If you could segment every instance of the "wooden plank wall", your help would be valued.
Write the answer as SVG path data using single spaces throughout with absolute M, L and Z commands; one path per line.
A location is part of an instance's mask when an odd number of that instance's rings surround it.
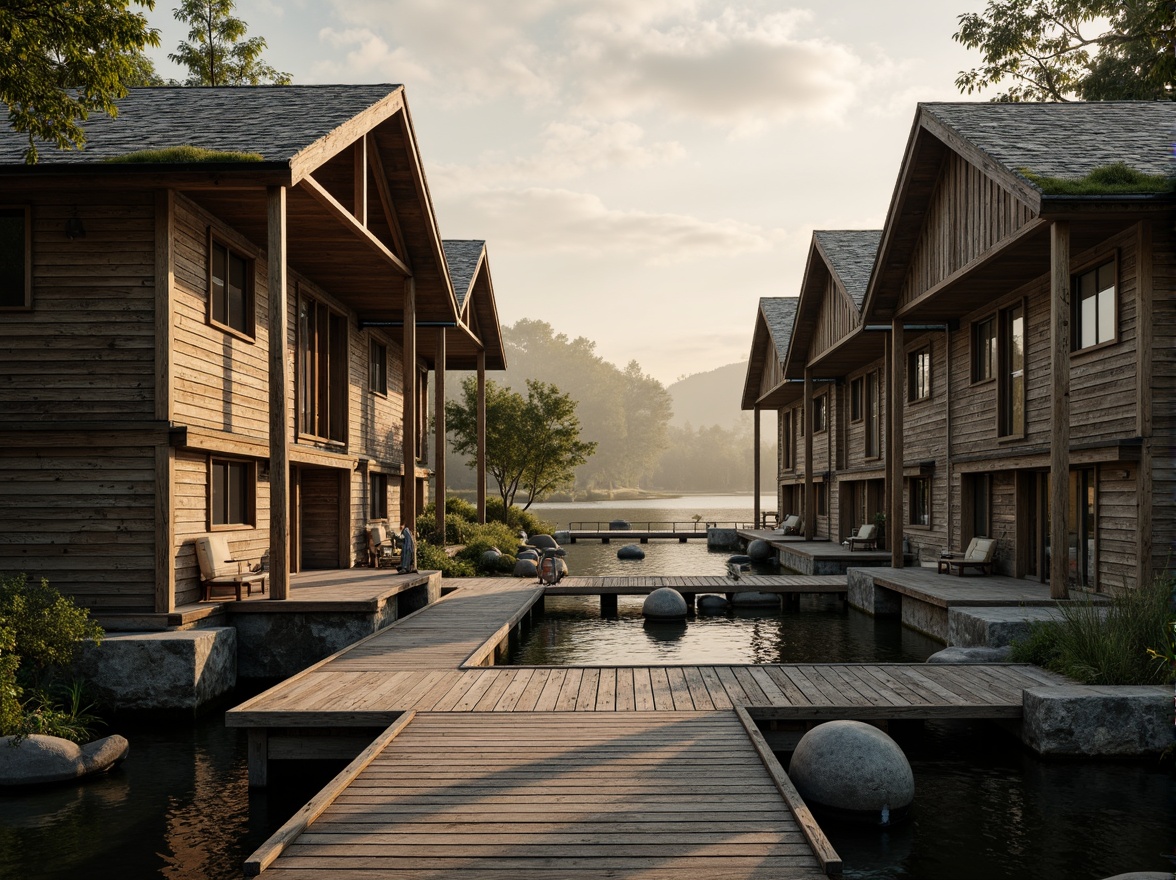
M 1153 331 L 1154 335 L 1153 382 L 1153 484 L 1152 519 L 1153 527 L 1152 560 L 1154 569 L 1161 571 L 1171 567 L 1176 559 L 1176 433 L 1176 346 L 1176 236 L 1171 222 L 1151 223 L 1153 263 Z
M 810 360 L 814 360 L 843 339 L 860 324 L 860 314 L 848 296 L 837 285 L 831 276 L 827 278 L 810 349 Z
M 876 467 L 880 469 L 885 465 L 882 457 L 866 458 L 866 423 L 869 413 L 864 413 L 863 419 L 856 422 L 849 421 L 850 411 L 850 388 L 854 379 L 863 378 L 863 408 L 865 404 L 865 383 L 867 375 L 872 372 L 877 374 L 877 393 L 879 401 L 879 423 L 878 428 L 880 435 L 879 452 L 884 452 L 885 429 L 887 420 L 885 387 L 884 360 L 880 358 L 847 376 L 845 386 L 845 438 L 846 449 L 844 461 L 846 469 L 869 467 Z
M 929 399 L 916 402 L 905 400 L 904 408 L 903 465 L 907 471 L 925 462 L 935 462 L 931 477 L 931 524 L 929 528 L 912 525 L 909 518 L 909 490 L 904 487 L 904 497 L 907 507 L 903 533 L 924 560 L 937 558 L 940 552 L 948 548 L 947 420 L 948 374 L 946 343 L 943 332 L 906 334 L 905 355 L 929 346 L 931 354 L 931 395 Z
M 928 207 L 923 228 L 913 249 L 900 297 L 900 307 L 905 305 L 1014 233 L 1033 218 L 1030 208 L 958 154 L 949 151 Z

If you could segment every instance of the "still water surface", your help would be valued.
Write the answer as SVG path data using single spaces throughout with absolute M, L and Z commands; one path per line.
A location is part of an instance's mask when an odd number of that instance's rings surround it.
M 916 778 L 916 803 L 911 823 L 884 833 L 826 825 L 825 829 L 844 860 L 848 880 L 1096 880 L 1129 870 L 1172 870 L 1161 854 L 1176 852 L 1176 795 L 1171 774 L 1153 762 L 1043 762 L 993 726 L 945 722 L 892 731 L 910 758 Z M 252 695 L 242 690 L 220 710 L 194 723 L 113 726 L 132 741 L 128 762 L 105 777 L 30 793 L 0 793 L 0 879 L 133 880 L 152 878 L 226 880 L 240 877 L 243 860 L 340 768 L 316 764 L 273 775 L 270 789 L 250 795 L 246 783 L 246 738 L 242 731 L 225 729 L 222 710 Z M 700 545 L 649 545 L 672 573 L 691 573 L 704 563 L 708 573 L 721 573 L 724 555 L 676 556 Z M 836 609 L 832 613 L 846 616 L 853 639 L 836 638 L 820 648 L 822 655 L 852 647 L 865 624 Z M 732 506 L 701 509 L 696 499 L 686 499 L 678 509 L 729 520 Z M 760 624 L 765 641 L 789 641 L 781 626 Z M 695 763 L 697 773 L 711 773 L 702 754 Z M 822 601 L 798 612 L 823 614 Z M 662 518 L 621 511 L 630 520 Z M 905 652 L 908 636 L 899 633 L 899 648 Z M 825 659 L 859 659 L 852 652 Z M 749 521 L 751 499 L 742 500 Z

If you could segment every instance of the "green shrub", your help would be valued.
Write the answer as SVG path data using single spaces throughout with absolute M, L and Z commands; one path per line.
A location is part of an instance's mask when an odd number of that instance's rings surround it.
M 435 544 L 441 544 L 454 545 L 467 543 L 475 525 L 458 514 L 450 513 L 445 516 L 445 533 L 444 540 L 439 540 L 436 525 L 435 514 L 429 510 L 417 517 L 416 528 L 417 536 L 419 540 Z
M 500 499 L 492 499 L 487 501 L 487 519 L 507 524 L 513 529 L 526 531 L 528 535 L 539 534 L 550 534 L 555 530 L 552 524 L 542 520 L 529 511 L 525 511 L 513 505 L 507 510 Z
M 93 705 L 85 701 L 84 685 L 79 680 L 67 685 L 59 685 L 47 690 L 37 690 L 23 706 L 23 717 L 20 722 L 18 736 L 36 734 L 59 737 L 81 744 L 92 740 L 92 728 L 103 724 L 102 720 L 92 712 Z
M 1036 621 L 1031 623 L 1029 635 L 1025 638 L 1016 640 L 1011 644 L 1010 660 L 1014 662 L 1031 663 L 1044 668 L 1051 668 L 1059 655 L 1058 643 L 1060 626 L 1056 622 Z
M 476 572 L 473 566 L 466 560 L 448 557 L 444 549 L 433 544 L 420 542 L 417 546 L 417 569 L 440 571 L 445 578 L 476 577 Z
M 8 626 L 0 625 L 0 735 L 7 735 L 19 730 L 22 716 L 21 699 L 23 692 L 17 682 L 17 673 L 20 657 L 14 653 L 16 640 L 14 631 Z

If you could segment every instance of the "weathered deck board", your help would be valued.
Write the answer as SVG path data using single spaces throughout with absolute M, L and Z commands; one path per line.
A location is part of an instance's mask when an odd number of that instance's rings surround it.
M 825 875 L 807 839 L 737 717 L 731 712 L 629 712 L 576 716 L 535 713 L 418 713 L 301 834 L 288 841 L 263 875 L 274 880 L 309 877 L 374 876 L 404 878 L 462 876 L 616 878 L 691 876 L 730 878 L 819 878 Z M 683 759 L 700 749 L 729 763 L 720 773 L 699 773 L 695 763 Z

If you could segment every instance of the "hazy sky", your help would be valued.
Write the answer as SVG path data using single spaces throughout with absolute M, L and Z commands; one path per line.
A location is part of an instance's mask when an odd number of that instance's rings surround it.
M 443 238 L 486 238 L 501 321 L 542 318 L 564 333 L 591 337 L 604 357 L 623 366 L 632 359 L 663 382 L 747 358 L 758 297 L 797 295 L 812 229 L 878 228 L 884 219 L 918 100 L 959 100 L 953 78 L 977 59 L 951 40 L 958 14 L 983 8 L 980 0 L 831 0 L 811 5 L 749 0 L 738 4 L 685 0 L 238 0 L 236 13 L 269 42 L 268 61 L 300 83 L 404 83 Z M 171 16 L 172 3 L 162 0 L 150 17 L 164 44 L 152 53 L 163 76 L 182 75 L 165 57 L 186 34 Z

